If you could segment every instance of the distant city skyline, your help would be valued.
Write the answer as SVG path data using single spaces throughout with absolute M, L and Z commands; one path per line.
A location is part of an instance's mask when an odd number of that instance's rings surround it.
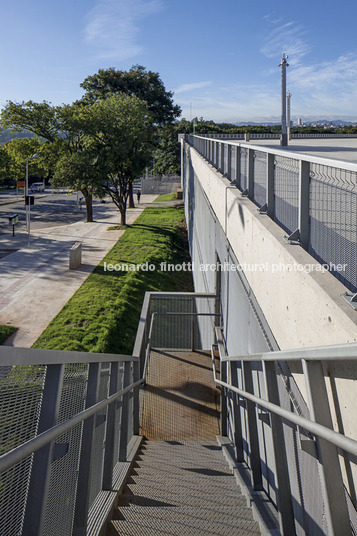
M 3 5 L 0 25 L 3 45 L 1 58 L 0 107 L 8 101 L 45 100 L 55 104 L 70 103 L 82 96 L 80 85 L 85 77 L 108 67 L 126 70 L 136 63 L 159 73 L 167 89 L 174 92 L 174 101 L 182 107 L 182 118 L 200 117 L 218 122 L 277 122 L 280 118 L 280 71 L 278 67 L 282 52 L 289 54 L 288 89 L 292 94 L 291 106 L 293 119 L 300 117 L 304 120 L 333 119 L 357 121 L 357 45 L 355 39 L 355 24 L 357 5 L 353 2 L 341 2 L 337 5 L 331 0 L 300 1 L 292 4 L 278 0 L 271 4 L 261 0 L 246 3 L 229 0 L 219 3 L 212 0 L 83 0 L 63 0 L 58 4 L 40 0 L 35 3 L 20 0 Z

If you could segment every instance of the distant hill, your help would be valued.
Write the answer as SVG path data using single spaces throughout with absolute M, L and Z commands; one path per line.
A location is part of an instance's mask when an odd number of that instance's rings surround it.
M 33 138 L 35 135 L 32 133 L 25 130 L 24 131 L 14 132 L 9 129 L 0 130 L 0 145 L 4 144 L 12 139 L 19 138 Z

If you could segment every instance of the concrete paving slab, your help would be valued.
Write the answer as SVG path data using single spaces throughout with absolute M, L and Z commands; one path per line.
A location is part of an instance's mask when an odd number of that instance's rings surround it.
M 7 346 L 31 347 L 50 322 L 62 308 L 124 232 L 123 230 L 108 230 L 108 227 L 120 224 L 119 212 L 114 205 L 107 203 L 104 216 L 92 223 L 79 222 L 55 227 L 37 229 L 32 232 L 30 246 L 27 246 L 27 232 L 18 233 L 14 238 L 10 233 L 1 237 L 0 272 L 0 324 L 12 325 L 19 328 L 6 342 Z M 82 264 L 77 270 L 69 270 L 69 249 L 77 241 L 82 242 Z M 133 223 L 148 204 L 155 199 L 158 195 L 143 195 L 139 207 L 127 210 L 127 224 Z M 9 255 L 3 254 L 10 249 Z

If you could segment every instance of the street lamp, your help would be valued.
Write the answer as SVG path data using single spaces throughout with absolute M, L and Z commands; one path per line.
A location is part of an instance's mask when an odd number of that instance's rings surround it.
M 30 245 L 30 201 L 28 197 L 28 164 L 29 160 L 31 160 L 39 158 L 39 154 L 35 154 L 31 157 L 27 157 L 26 160 L 26 170 L 25 187 L 25 191 L 26 213 L 26 227 L 28 234 L 28 248 Z
M 290 65 L 287 63 L 288 55 L 283 53 L 281 62 L 278 67 L 281 67 L 281 146 L 288 146 L 287 132 L 286 113 L 287 100 L 286 93 L 286 68 Z

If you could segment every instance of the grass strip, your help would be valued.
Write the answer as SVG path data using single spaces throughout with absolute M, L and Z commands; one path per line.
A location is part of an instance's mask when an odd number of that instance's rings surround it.
M 0 345 L 4 344 L 4 343 L 17 329 L 18 328 L 8 325 L 0 325 Z
M 191 271 L 163 271 L 159 269 L 162 262 L 177 264 L 190 261 L 187 244 L 186 230 L 183 209 L 174 207 L 148 207 L 128 229 L 45 330 L 36 342 L 33 347 L 77 351 L 115 353 L 131 353 L 134 342 L 145 291 L 193 291 Z M 103 268 L 108 264 L 119 265 L 142 265 L 146 263 L 156 266 L 154 271 L 135 270 L 131 271 L 107 271 Z
M 154 203 L 158 202 L 169 201 L 177 200 L 177 192 L 171 192 L 173 193 L 164 194 L 160 195 L 153 201 Z

